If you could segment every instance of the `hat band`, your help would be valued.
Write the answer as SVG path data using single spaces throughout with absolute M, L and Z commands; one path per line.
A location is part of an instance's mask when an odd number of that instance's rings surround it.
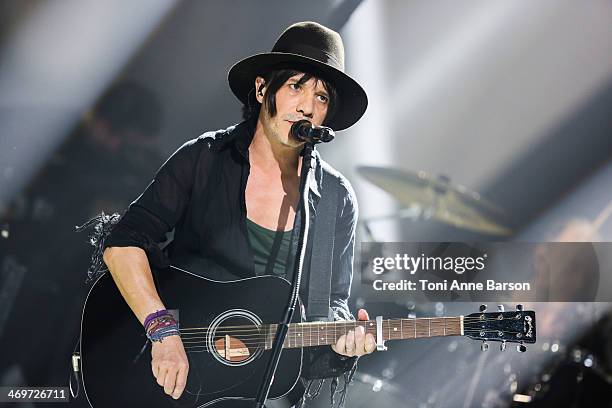
M 296 54 L 310 58 L 314 59 L 325 64 L 329 65 L 334 68 L 344 72 L 344 66 L 337 60 L 333 54 L 328 53 L 321 49 L 304 44 L 292 44 L 291 49 L 285 50 L 272 49 L 272 52 L 280 52 Z

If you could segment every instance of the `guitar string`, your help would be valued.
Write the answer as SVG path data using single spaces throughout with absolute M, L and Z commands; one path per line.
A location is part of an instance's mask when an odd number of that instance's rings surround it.
M 256 338 L 249 341 L 251 342 L 244 342 L 244 345 L 249 346 L 265 343 L 266 345 L 270 338 Z M 502 340 L 514 342 L 519 342 L 524 340 L 520 339 L 506 339 L 495 337 L 486 337 L 482 340 L 497 340 L 502 341 Z M 208 343 L 205 341 L 197 341 L 193 342 L 183 342 L 190 346 L 197 344 L 203 344 Z M 476 330 L 474 331 L 470 331 L 464 334 L 466 335 L 475 334 L 480 334 L 481 331 Z M 484 330 L 485 333 L 497 333 L 497 330 Z M 385 339 L 390 340 L 412 339 L 415 337 L 405 337 L 407 338 L 391 339 Z M 517 332 L 508 332 L 504 332 L 506 335 L 511 334 L 516 334 Z M 417 338 L 424 338 L 429 336 L 417 336 Z M 314 338 L 308 338 L 310 344 Z M 290 342 L 287 339 L 286 342 Z
M 362 326 L 368 323 L 375 324 L 375 321 L 369 320 L 367 321 L 353 321 L 317 322 L 312 322 L 292 323 L 290 326 L 298 324 L 299 325 L 314 325 L 312 326 L 329 324 L 340 325 L 347 325 Z M 489 322 L 496 321 L 518 321 L 515 317 L 501 319 L 495 318 L 482 319 L 478 318 L 464 318 L 463 320 L 464 324 L 469 323 Z M 211 326 L 206 326 L 202 327 L 192 327 L 179 329 L 180 332 L 194 331 L 198 332 L 201 331 L 205 332 L 209 330 Z M 247 329 L 252 330 L 253 326 L 245 325 L 230 326 L 219 326 L 218 331 L 221 329 Z M 400 324 L 400 321 L 396 320 L 385 320 L 384 322 L 388 324 L 391 322 L 394 324 Z M 279 325 L 276 323 L 271 324 L 266 324 L 255 327 L 263 327 L 273 325 Z M 403 321 L 411 322 L 416 320 L 414 319 L 400 319 Z M 435 324 L 449 323 L 437 320 Z M 423 318 L 432 320 L 437 319 L 445 319 L 443 318 Z M 423 323 L 427 320 L 417 320 Z
M 238 335 L 261 334 L 265 330 L 261 330 L 258 328 L 249 328 L 251 329 L 229 330 L 217 330 L 213 332 L 218 335 L 234 334 Z M 347 327 L 342 328 L 339 326 L 335 326 L 329 327 L 319 326 L 319 328 L 314 330 L 316 333 L 346 330 Z M 187 333 L 181 331 L 181 333 L 185 338 L 191 338 L 187 336 L 193 336 L 206 335 L 208 331 L 203 331 Z M 464 330 L 479 330 L 483 328 L 472 326 L 476 323 L 468 323 L 468 325 L 464 325 Z M 303 330 L 308 328 L 305 326 L 301 331 L 299 327 L 291 331 L 298 333 L 312 332 L 312 330 Z M 386 332 L 392 329 L 398 329 L 397 324 L 394 328 L 394 326 L 383 327 L 383 331 Z M 366 331 L 371 332 L 376 332 L 376 327 L 365 327 Z M 429 330 L 429 326 L 419 328 L 417 325 L 417 330 Z M 439 330 L 441 325 L 437 324 L 433 326 L 434 330 Z M 402 329 L 405 331 L 413 331 L 414 325 L 412 329 L 408 327 Z M 452 328 L 445 327 L 445 330 L 451 330 Z M 289 330 L 293 329 L 292 326 Z M 489 330 L 495 330 L 494 328 Z M 271 333 L 272 331 L 267 332 Z
M 260 330 L 256 327 L 242 325 L 240 326 L 221 326 L 215 333 L 217 334 L 226 333 L 250 333 L 255 332 L 257 333 L 242 337 L 245 341 L 244 345 L 247 347 L 260 346 L 263 338 L 263 345 L 270 338 L 269 335 L 260 333 Z M 464 335 L 478 334 L 482 331 L 496 333 L 500 330 L 489 329 L 485 329 L 478 327 L 471 327 L 475 324 L 490 321 L 496 321 L 517 320 L 513 317 L 500 319 L 498 318 L 482 319 L 479 317 L 474 317 L 470 318 L 464 318 Z M 195 328 L 191 329 L 182 329 L 183 337 L 187 346 L 186 349 L 193 350 L 193 348 L 199 348 L 206 346 L 198 345 L 207 341 L 192 341 L 201 338 L 207 337 L 197 337 L 198 334 L 206 334 L 209 328 L 208 327 L 203 330 Z M 347 325 L 355 327 L 359 326 L 363 326 L 367 329 L 366 324 L 373 321 L 359 321 L 335 322 L 336 323 L 344 323 L 343 327 L 345 330 Z M 302 329 L 301 338 L 307 338 L 312 345 L 314 337 L 319 337 L 320 331 L 306 333 Z M 387 327 L 382 329 L 385 331 L 391 329 L 393 324 L 402 323 L 404 320 L 409 321 L 418 321 L 415 319 L 402 319 L 398 320 L 387 320 Z M 428 319 L 449 319 L 447 318 L 419 318 L 419 322 L 424 322 Z M 334 325 L 334 337 L 338 337 L 337 329 L 341 325 Z M 434 322 L 437 325 L 448 322 L 438 320 Z M 504 331 L 502 333 L 509 334 L 516 334 L 519 332 Z M 318 322 L 311 325 L 318 326 L 322 330 L 322 325 Z M 327 325 L 325 338 L 327 341 L 327 335 L 330 331 Z M 240 329 L 232 331 L 227 329 L 236 327 Z M 295 341 L 297 341 L 296 331 L 293 335 Z M 303 329 L 308 328 L 308 325 L 302 326 Z M 288 337 L 286 342 L 290 343 L 290 337 Z M 277 323 L 269 326 L 277 326 Z M 515 342 L 518 340 L 510 340 Z M 347 333 L 340 333 L 342 335 Z M 193 333 L 188 333 L 190 331 Z
M 310 324 L 317 325 L 315 324 L 336 323 L 354 324 L 359 323 L 374 323 L 375 325 L 375 320 L 360 320 L 356 321 L 345 321 L 323 322 L 295 322 L 291 324 Z M 514 317 L 510 317 L 499 319 L 497 317 L 484 319 L 477 317 L 469 318 L 471 317 L 464 317 L 463 320 L 466 321 L 494 321 L 513 320 L 517 319 Z M 427 320 L 442 319 L 458 319 L 458 317 L 454 317 L 444 318 L 418 318 L 415 320 L 423 322 Z M 387 319 L 383 322 L 390 322 L 409 321 L 413 321 L 416 319 Z M 233 326 L 219 326 L 226 328 L 233 328 L 250 327 L 252 326 L 244 325 Z M 183 330 L 198 329 L 207 329 L 211 326 L 187 328 Z
M 515 334 L 522 333 L 516 331 L 506 330 L 484 329 L 474 328 L 470 328 L 464 331 L 464 333 L 469 332 L 477 333 L 484 332 L 494 332 L 496 333 L 501 332 L 507 334 Z M 247 340 L 261 338 L 271 338 L 270 334 L 254 334 L 246 336 L 234 337 L 240 340 Z M 287 335 L 291 335 L 295 338 L 299 337 L 318 338 L 322 333 L 319 332 L 315 333 L 292 333 Z M 181 336 L 181 338 L 187 341 L 190 341 L 198 339 L 207 339 L 207 337 L 189 337 Z M 221 336 L 215 336 L 216 338 L 220 339 L 224 338 Z M 332 334 L 328 332 L 325 337 Z M 347 333 L 340 333 L 340 335 L 344 335 Z M 338 332 L 333 334 L 337 336 Z M 408 332 L 412 333 L 412 329 Z M 402 333 L 400 332 L 394 332 L 397 333 Z
M 272 331 L 266 332 L 254 328 L 249 330 L 235 330 L 215 331 L 214 333 L 217 337 L 221 337 L 225 335 L 233 335 L 242 338 L 250 338 L 260 336 L 269 336 Z M 322 333 L 330 333 L 333 331 L 335 334 L 339 331 L 343 334 L 348 334 L 347 327 L 341 328 L 334 326 L 331 331 L 329 327 L 324 330 L 321 325 L 320 328 L 313 333 L 312 330 L 294 330 L 288 333 L 296 336 L 297 333 L 303 336 L 307 335 L 312 337 L 316 334 L 317 336 Z M 202 336 L 207 336 L 207 332 L 202 331 L 195 333 L 181 333 L 181 337 L 187 340 L 199 338 L 207 338 Z M 492 331 L 496 332 L 500 330 L 496 329 L 477 327 L 473 324 L 464 325 L 464 331 Z M 377 329 L 365 327 L 366 333 L 375 333 Z M 397 327 L 390 326 L 383 329 L 384 332 L 388 332 L 394 328 L 396 332 Z M 422 331 L 426 330 L 430 331 L 430 328 L 426 326 L 428 328 L 422 327 L 417 327 L 414 329 Z M 413 328 L 403 328 L 404 333 L 408 331 L 412 332 Z M 440 325 L 434 325 L 433 330 L 440 330 Z M 454 327 L 444 327 L 444 330 L 452 330 Z M 507 330 L 501 330 L 503 332 L 518 333 L 518 332 L 511 332 Z
M 204 351 L 210 352 L 205 342 L 199 342 L 203 345 L 192 344 L 185 347 L 185 351 L 192 351 L 201 348 L 203 349 L 199 351 Z M 266 347 L 268 343 L 265 341 L 257 341 L 244 345 L 248 348 L 258 348 L 262 346 Z M 506 341 L 512 343 L 518 343 L 521 341 L 516 339 L 509 340 L 492 337 L 486 337 L 481 340 L 494 341 Z M 289 347 L 289 345 L 284 343 L 284 348 L 303 348 L 305 345 L 294 345 L 293 347 Z M 336 344 L 334 343 L 328 343 L 324 344 L 316 344 L 319 345 L 325 345 Z M 315 344 L 310 344 L 311 346 L 315 346 Z M 231 349 L 236 351 L 236 348 Z M 393 340 L 392 338 L 387 340 Z
M 239 338 L 245 346 L 249 347 L 253 347 L 263 344 L 261 343 L 267 344 L 268 340 L 272 339 L 268 336 L 262 335 L 264 336 L 252 336 L 248 338 Z M 498 330 L 468 330 L 463 333 L 467 335 L 472 334 L 479 334 L 482 332 L 498 333 Z M 188 345 L 188 347 L 192 347 L 196 344 L 205 344 L 208 342 L 205 340 L 201 341 L 184 341 L 184 344 Z M 312 340 L 315 338 L 319 339 L 319 336 L 305 336 L 301 338 L 307 338 L 312 345 Z M 507 331 L 502 331 L 505 335 L 512 334 L 517 334 L 521 332 Z M 433 336 L 423 336 L 420 338 L 429 337 L 435 337 Z M 297 343 L 297 336 L 293 338 Z M 512 341 L 521 341 L 516 339 L 512 339 Z M 325 341 L 327 341 L 328 336 L 325 336 Z M 288 337 L 286 342 L 290 342 Z M 417 336 L 418 339 L 421 336 Z M 496 336 L 495 339 L 499 339 Z M 503 338 L 498 340 L 504 340 Z M 415 338 L 413 337 L 407 337 L 410 338 Z

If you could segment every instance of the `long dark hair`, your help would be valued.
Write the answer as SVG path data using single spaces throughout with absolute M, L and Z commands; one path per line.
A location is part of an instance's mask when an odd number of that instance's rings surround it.
M 271 117 L 276 116 L 276 93 L 287 80 L 292 77 L 299 74 L 303 74 L 297 83 L 301 85 L 305 83 L 313 77 L 321 81 L 325 89 L 329 95 L 329 105 L 324 123 L 333 117 L 337 107 L 338 101 L 337 92 L 334 86 L 327 81 L 315 77 L 314 75 L 293 69 L 279 69 L 262 74 L 264 81 L 259 90 L 252 89 L 248 96 L 248 104 L 242 106 L 243 120 L 257 120 L 261 109 L 261 104 L 256 99 L 255 94 L 260 91 L 264 84 L 268 87 L 264 97 L 264 103 L 268 108 L 268 112 Z

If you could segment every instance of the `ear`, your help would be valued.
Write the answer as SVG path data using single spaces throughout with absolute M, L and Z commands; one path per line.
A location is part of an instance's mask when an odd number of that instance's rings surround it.
M 261 77 L 257 76 L 255 80 L 255 96 L 257 100 L 259 103 L 263 103 L 263 99 L 265 94 L 266 89 L 265 86 L 265 80 Z

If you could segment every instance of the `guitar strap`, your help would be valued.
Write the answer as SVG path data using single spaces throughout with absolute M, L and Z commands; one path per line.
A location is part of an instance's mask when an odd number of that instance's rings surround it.
M 306 312 L 308 321 L 317 320 L 328 320 L 330 316 L 331 277 L 332 273 L 336 223 L 340 185 L 329 173 L 324 173 L 322 193 L 316 212 L 316 219 L 314 223 L 314 229 L 311 260 L 309 274 L 309 286 Z

